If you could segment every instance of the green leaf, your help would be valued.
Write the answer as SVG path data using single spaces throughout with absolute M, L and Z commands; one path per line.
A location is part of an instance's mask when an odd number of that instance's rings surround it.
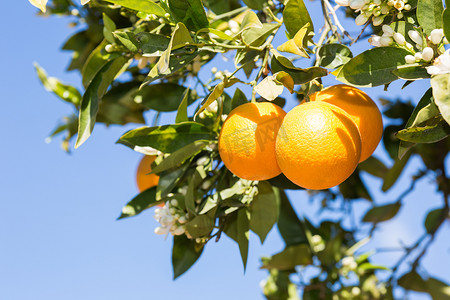
M 181 102 L 186 91 L 186 87 L 177 84 L 171 83 L 159 83 L 142 87 L 136 96 L 145 108 L 151 109 L 162 112 L 168 112 L 177 110 Z M 190 96 L 190 89 L 187 94 L 188 96 L 188 104 L 192 104 L 193 100 Z
M 196 192 L 198 185 L 203 181 L 201 180 L 205 177 L 201 174 L 205 172 L 204 171 L 203 166 L 199 165 L 196 169 L 192 177 L 190 178 L 188 188 L 186 194 L 185 200 L 185 204 L 186 208 L 189 213 L 190 216 L 194 216 L 197 215 L 195 209 L 195 201 L 197 200 L 197 196 Z
M 271 67 L 273 74 L 278 72 L 283 71 L 289 74 L 293 79 L 295 84 L 303 84 L 309 82 L 314 79 L 320 77 L 326 76 L 329 72 L 327 70 L 319 67 L 312 67 L 304 69 L 299 68 L 295 67 L 289 59 L 283 56 L 274 50 L 270 50 L 273 55 L 271 62 Z
M 188 88 L 185 89 L 184 95 L 180 104 L 177 110 L 176 120 L 175 121 L 176 123 L 180 123 L 189 121 L 187 109 L 188 105 L 188 101 L 190 94 L 190 89 Z
M 450 125 L 443 119 L 439 117 L 435 117 L 430 125 L 427 124 L 423 126 L 413 127 L 401 130 L 397 132 L 396 137 L 401 140 L 412 143 L 434 143 L 446 138 L 450 135 Z
M 164 51 L 169 47 L 170 40 L 171 39 L 163 35 L 156 34 L 145 32 L 141 32 L 137 34 L 136 33 L 135 38 L 138 48 L 142 51 L 142 55 L 147 56 L 161 56 Z M 131 34 L 127 32 L 129 39 L 130 37 L 131 44 L 135 42 L 133 38 L 128 34 Z
M 225 97 L 223 104 L 223 112 L 224 114 L 228 114 L 235 108 L 243 104 L 248 103 L 248 101 L 245 94 L 238 88 L 236 88 L 233 98 L 229 99 L 229 97 L 228 96 L 229 101 L 227 101 L 227 97 Z
M 171 193 L 174 188 L 184 175 L 186 172 L 190 164 L 189 161 L 182 165 L 181 167 L 159 174 L 160 177 L 159 180 L 156 193 L 156 199 L 162 199 L 168 195 L 170 193 Z
M 88 87 L 88 86 L 95 76 L 106 64 L 112 60 L 114 56 L 108 53 L 104 53 L 104 49 L 106 45 L 106 41 L 101 42 L 92 52 L 87 59 L 83 67 L 81 72 L 82 76 L 82 82 L 84 87 Z
M 430 211 L 427 215 L 424 225 L 428 233 L 432 233 L 442 222 L 446 218 L 445 213 L 446 213 L 445 209 L 441 208 Z
M 430 78 L 431 77 L 428 73 L 425 67 L 417 63 L 415 64 L 409 64 L 401 66 L 398 66 L 397 69 L 392 72 L 392 73 L 396 75 L 400 78 L 406 80 L 414 80 Z
M 268 182 L 261 181 L 258 185 L 258 193 L 253 199 L 251 203 L 250 210 L 251 214 L 250 221 L 250 229 L 258 235 L 261 241 L 261 244 L 263 244 L 266 237 L 276 222 L 278 218 L 279 197 L 279 193 L 278 189 L 274 189 Z
M 433 90 L 433 96 L 435 103 L 439 109 L 441 113 L 443 118 L 445 119 L 448 124 L 450 124 L 450 74 L 439 74 L 441 75 L 436 75 L 431 78 L 431 86 Z
M 263 259 L 263 266 L 260 268 L 267 269 L 276 269 L 284 271 L 295 270 L 295 267 L 299 265 L 308 265 L 313 263 L 312 254 L 309 245 L 303 244 L 298 245 L 290 246 L 285 248 L 282 252 L 278 253 L 267 259 Z
M 261 46 L 269 36 L 271 34 L 282 25 L 275 23 L 263 23 L 263 24 L 262 28 L 254 27 L 252 27 L 246 30 L 242 33 L 242 39 L 245 44 L 248 45 L 256 47 Z
M 135 33 L 130 32 L 116 31 L 112 33 L 128 50 L 134 53 L 138 53 L 138 43 L 134 34 Z
M 364 171 L 372 175 L 380 178 L 384 178 L 388 172 L 389 170 L 380 160 L 373 156 L 372 156 L 367 159 L 359 164 L 358 167 L 359 170 Z
M 247 263 L 248 253 L 249 241 L 250 219 L 250 215 L 249 211 L 245 208 L 238 209 L 237 218 L 237 232 L 236 236 L 239 247 L 242 260 L 245 272 Z
M 186 223 L 186 229 L 189 234 L 194 238 L 198 238 L 207 236 L 210 234 L 214 227 L 214 219 L 207 215 L 199 215 L 195 217 L 190 221 L 191 222 Z
M 448 4 L 447 5 L 447 6 L 443 12 L 442 16 L 443 28 L 445 37 L 449 40 L 450 38 L 450 8 Z
M 196 34 L 197 35 L 199 35 L 201 33 L 206 32 L 217 35 L 220 39 L 222 39 L 232 41 L 233 39 L 234 38 L 226 34 L 222 31 L 212 28 L 203 28 L 199 30 L 198 30 Z
M 172 253 L 172 262 L 174 275 L 174 279 L 178 278 L 181 275 L 187 271 L 198 259 L 202 253 L 204 247 L 195 243 L 195 241 L 187 238 L 186 235 L 181 235 L 179 236 L 174 236 L 174 239 Z
M 398 202 L 394 203 L 381 206 L 376 206 L 372 207 L 369 211 L 367 211 L 362 220 L 364 222 L 369 222 L 376 223 L 386 221 L 394 217 L 395 217 L 401 206 L 401 202 Z
M 344 45 L 340 44 L 326 44 L 319 48 L 318 55 L 319 65 L 326 68 L 331 69 L 335 69 L 347 63 L 353 57 L 352 53 L 348 47 Z
M 283 18 L 286 29 L 292 38 L 306 23 L 312 24 L 310 26 L 310 31 L 314 32 L 313 24 L 310 16 L 303 1 L 304 0 L 289 0 L 284 9 L 283 14 Z
M 257 10 L 263 10 L 264 6 L 267 2 L 267 0 L 243 0 L 243 1 L 249 8 Z
M 429 35 L 433 29 L 439 28 L 443 28 L 442 20 L 443 8 L 443 0 L 418 0 L 417 9 L 417 19 L 420 25 L 423 29 L 426 34 Z
M 393 186 L 401 174 L 411 155 L 411 152 L 407 152 L 403 157 L 402 159 L 396 159 L 393 166 L 390 168 L 388 172 L 384 178 L 384 181 L 382 187 L 382 191 L 386 192 L 388 190 Z
M 397 66 L 405 65 L 405 56 L 410 54 L 410 52 L 402 48 L 390 47 L 377 47 L 366 51 L 353 58 L 342 67 L 335 78 L 341 82 L 357 86 L 370 87 L 386 84 L 398 79 L 398 76 L 392 72 L 397 70 Z M 383 56 L 383 60 L 379 58 Z
M 450 288 L 448 284 L 437 279 L 433 278 L 423 279 L 419 274 L 414 271 L 411 271 L 401 277 L 398 281 L 398 285 L 408 290 L 416 291 L 417 292 L 428 293 L 432 298 L 434 300 L 448 299 L 450 296 Z
M 167 157 L 162 160 L 158 165 L 153 168 L 151 173 L 155 174 L 178 167 L 184 163 L 185 161 L 199 153 L 204 147 L 210 143 L 210 141 L 204 140 L 198 140 L 174 152 Z
M 372 201 L 372 198 L 364 183 L 361 178 L 359 174 L 359 171 L 355 171 L 352 175 L 339 185 L 339 189 L 342 195 L 345 199 L 358 199 L 363 198 Z
M 106 40 L 110 43 L 115 43 L 115 39 L 112 33 L 112 32 L 116 30 L 116 26 L 113 20 L 105 13 L 103 13 L 103 23 L 104 25 L 103 30 L 103 34 Z
M 408 43 L 415 45 L 416 43 L 410 38 L 408 33 L 410 30 L 414 30 L 417 31 L 417 25 L 411 23 L 406 21 L 395 21 L 397 22 L 393 22 L 389 25 L 394 31 L 399 33 L 403 35 Z M 412 5 L 412 3 L 409 4 Z
M 309 58 L 309 56 L 307 52 L 304 47 L 305 46 L 306 48 L 307 43 L 305 39 L 305 36 L 306 38 L 309 31 L 309 29 L 310 23 L 307 23 L 296 33 L 294 37 L 281 45 L 277 47 L 277 50 L 281 52 L 286 52 L 298 55 L 302 57 Z
M 301 244 L 307 243 L 307 238 L 306 236 L 303 222 L 299 220 L 286 195 L 283 191 L 280 191 L 280 201 L 279 216 L 277 224 L 280 234 L 285 242 L 286 246 L 296 245 Z
M 68 50 L 73 51 L 72 58 L 71 62 L 67 69 L 68 71 L 75 70 L 81 70 L 85 64 L 89 56 L 103 39 L 103 35 L 92 31 L 94 30 L 85 30 L 76 33 L 69 38 L 65 43 L 62 48 L 62 50 Z
M 433 117 L 437 115 L 439 112 L 434 103 L 432 97 L 432 90 L 430 87 L 425 93 L 422 97 L 407 121 L 405 128 L 409 128 L 417 124 L 420 124 Z M 404 142 L 406 141 L 400 141 L 398 152 L 398 158 L 401 160 L 406 153 L 415 143 Z
M 367 262 L 367 263 L 360 264 L 357 269 L 359 271 L 357 272 L 362 272 L 376 270 L 390 270 L 390 269 L 384 266 L 380 265 L 375 265 Z
M 209 23 L 203 6 L 201 0 L 169 0 L 168 2 L 172 15 L 176 22 L 181 22 L 185 24 L 188 28 L 194 31 L 198 31 L 200 29 L 209 27 Z
M 37 72 L 38 77 L 46 90 L 53 93 L 59 97 L 59 98 L 76 106 L 80 105 L 81 99 L 81 95 L 79 91 L 74 87 L 60 82 L 57 78 L 53 77 L 48 77 L 44 69 L 40 67 L 36 62 L 34 65 Z
M 194 116 L 194 120 L 196 119 L 199 114 L 203 111 L 211 104 L 215 101 L 221 96 L 223 92 L 225 87 L 225 83 L 223 82 L 221 82 L 215 86 L 213 90 L 208 96 L 207 98 L 202 101 L 201 106 L 197 111 Z
M 164 153 L 171 153 L 198 140 L 212 140 L 216 137 L 214 133 L 210 131 L 207 127 L 199 123 L 193 122 L 185 122 L 183 123 L 152 127 L 143 127 L 129 131 L 122 136 L 117 142 L 127 146 L 133 149 L 137 147 L 137 149 L 144 147 L 147 147 L 155 149 Z
M 166 12 L 165 11 L 161 6 L 150 0 L 105 0 L 108 2 L 123 6 L 123 7 L 127 8 L 148 14 L 154 14 L 163 18 Z
M 138 215 L 142 212 L 147 209 L 155 206 L 159 204 L 164 203 L 164 199 L 158 200 L 156 198 L 156 187 L 152 187 L 142 192 L 135 197 L 123 207 L 122 212 L 118 219 L 121 219 Z
M 265 296 L 268 300 L 300 300 L 299 295 L 296 284 L 292 283 L 289 277 L 289 272 L 284 271 L 280 271 L 275 269 L 270 270 L 270 274 L 269 278 L 265 282 L 263 287 L 263 292 Z
M 77 139 L 75 147 L 76 149 L 80 146 L 88 139 L 92 132 L 96 121 L 96 116 L 99 108 L 99 104 L 107 89 L 114 79 L 120 72 L 129 59 L 125 57 L 119 57 L 107 63 L 95 76 L 88 86 L 82 99 L 79 116 L 79 126 Z

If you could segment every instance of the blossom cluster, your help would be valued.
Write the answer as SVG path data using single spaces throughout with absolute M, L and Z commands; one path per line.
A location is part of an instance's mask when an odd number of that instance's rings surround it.
M 164 206 L 160 208 L 155 209 L 155 213 L 154 217 L 161 225 L 155 228 L 154 232 L 159 235 L 166 235 L 166 236 L 170 233 L 175 236 L 176 235 L 181 235 L 186 233 L 185 225 L 188 220 L 188 216 L 183 209 L 178 206 L 178 202 L 175 198 L 171 200 L 166 202 Z
M 444 35 L 443 29 L 433 29 L 428 37 L 416 30 L 409 30 L 407 34 L 414 44 L 407 42 L 405 36 L 398 32 L 395 32 L 389 25 L 383 25 L 382 28 L 383 33 L 381 36 L 373 35 L 369 38 L 369 43 L 373 46 L 378 47 L 382 47 L 394 45 L 404 48 L 411 52 L 411 54 L 405 56 L 405 62 L 409 64 L 421 63 L 426 64 L 433 64 L 426 67 L 428 72 L 431 75 L 450 73 L 450 49 L 444 52 L 443 44 L 448 44 L 448 41 Z
M 363 25 L 371 18 L 374 26 L 378 26 L 382 24 L 386 16 L 390 15 L 395 14 L 398 19 L 403 19 L 403 11 L 408 11 L 412 8 L 410 4 L 408 4 L 408 0 L 336 0 L 336 3 L 341 6 L 349 7 L 355 11 L 360 13 L 355 20 L 356 25 Z

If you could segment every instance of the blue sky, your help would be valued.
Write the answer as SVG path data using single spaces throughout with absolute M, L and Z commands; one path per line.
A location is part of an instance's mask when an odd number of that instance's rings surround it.
M 67 26 L 67 20 L 59 18 L 40 18 L 35 16 L 36 9 L 24 1 L 9 1 L 0 22 L 4 29 L 0 50 L 2 65 L 0 70 L 2 114 L 0 118 L 0 131 L 2 139 L 0 150 L 0 200 L 3 211 L 0 221 L 0 287 L 3 299 L 12 300 L 39 299 L 53 300 L 132 299 L 262 299 L 258 283 L 268 275 L 259 269 L 259 257 L 280 251 L 284 245 L 275 229 L 270 233 L 264 246 L 260 246 L 258 238 L 252 234 L 247 272 L 244 276 L 237 246 L 224 236 L 218 244 L 210 243 L 199 262 L 187 273 L 176 281 L 172 281 L 171 258 L 171 240 L 154 234 L 153 230 L 157 225 L 150 210 L 138 217 L 116 222 L 122 206 L 136 194 L 134 172 L 141 155 L 114 143 L 120 135 L 135 125 L 106 127 L 97 126 L 91 139 L 69 156 L 60 149 L 58 140 L 46 145 L 45 139 L 61 117 L 72 112 L 70 107 L 45 91 L 37 79 L 32 63 L 36 60 L 51 75 L 78 86 L 80 79 L 77 73 L 64 73 L 71 54 L 58 50 L 72 29 Z M 417 185 L 416 192 L 405 198 L 405 205 L 397 218 L 384 224 L 373 244 L 385 246 L 402 241 L 409 244 L 424 232 L 423 221 L 427 211 L 440 206 L 442 201 L 426 178 Z M 450 282 L 448 242 L 444 241 L 450 232 L 449 224 L 438 232 L 437 240 L 423 260 L 426 271 Z M 388 194 L 377 193 L 382 183 L 365 174 L 376 202 L 381 204 L 393 201 L 409 184 L 408 178 L 422 162 L 414 158 L 408 165 L 405 174 Z M 423 81 L 402 92 L 396 83 L 388 94 L 380 88 L 366 90 L 373 98 L 404 95 L 416 103 L 428 84 Z M 317 204 L 310 204 L 305 193 L 293 191 L 290 195 L 297 212 L 318 220 L 313 212 Z M 390 264 L 396 256 L 376 255 L 376 262 Z M 375 154 L 386 162 L 386 155 L 380 145 Z M 358 206 L 358 214 L 362 215 L 369 205 L 362 202 Z M 356 54 L 368 45 L 362 42 L 353 49 Z M 306 3 L 315 11 L 319 11 L 316 4 Z M 427 299 L 420 294 L 410 299 Z M 327 85 L 335 83 L 331 78 L 326 80 Z M 172 115 L 162 121 L 169 122 Z

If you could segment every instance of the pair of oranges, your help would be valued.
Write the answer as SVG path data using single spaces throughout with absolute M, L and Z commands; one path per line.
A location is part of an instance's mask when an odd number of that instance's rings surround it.
M 219 138 L 219 153 L 225 165 L 232 173 L 241 178 L 251 180 L 267 180 L 282 173 L 294 183 L 304 188 L 317 190 L 330 188 L 343 182 L 351 175 L 359 163 L 367 159 L 374 151 L 382 137 L 383 127 L 381 114 L 376 105 L 370 97 L 359 89 L 345 85 L 336 85 L 311 95 L 310 102 L 302 103 L 287 113 L 276 105 L 269 102 L 248 103 L 235 108 L 224 122 Z

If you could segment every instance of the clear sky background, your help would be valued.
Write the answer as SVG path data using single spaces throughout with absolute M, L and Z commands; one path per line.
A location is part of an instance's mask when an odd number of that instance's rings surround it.
M 0 200 L 2 211 L 0 219 L 0 299 L 11 300 L 43 299 L 47 300 L 146 299 L 263 299 L 258 283 L 267 276 L 267 272 L 259 269 L 259 257 L 281 251 L 283 244 L 276 229 L 272 230 L 263 247 L 255 235 L 251 235 L 247 271 L 244 275 L 237 245 L 224 235 L 218 244 L 209 243 L 200 260 L 185 275 L 172 282 L 171 255 L 172 240 L 155 235 L 153 231 L 157 224 L 150 209 L 138 217 L 116 221 L 123 205 L 137 193 L 134 176 L 140 155 L 123 146 L 114 144 L 120 135 L 137 125 L 104 127 L 98 124 L 91 139 L 70 155 L 60 149 L 58 139 L 47 145 L 44 140 L 56 125 L 59 118 L 72 112 L 69 106 L 44 90 L 37 78 L 32 63 L 36 60 L 49 74 L 80 87 L 80 77 L 76 72 L 64 73 L 71 54 L 59 50 L 65 40 L 74 30 L 67 26 L 69 20 L 55 17 L 41 18 L 35 16 L 36 10 L 26 0 L 5 2 L 0 23 L 3 30 L 0 49 L 1 68 L 0 73 L 1 108 L 0 125 Z M 425 231 L 422 224 L 428 210 L 442 206 L 442 198 L 426 178 L 418 184 L 414 193 L 404 199 L 405 205 L 395 219 L 384 223 L 371 246 L 397 246 L 401 240 L 408 246 Z M 435 242 L 422 261 L 428 273 L 450 282 L 449 223 L 439 231 Z M 415 157 L 408 165 L 401 179 L 388 194 L 379 193 L 382 182 L 365 174 L 376 202 L 380 204 L 393 201 L 407 188 L 411 174 L 421 166 L 421 161 Z M 373 98 L 402 96 L 416 103 L 429 85 L 426 81 L 414 85 L 404 91 L 400 91 L 400 83 L 395 83 L 388 93 L 381 88 L 366 90 Z M 310 203 L 305 192 L 290 192 L 291 201 L 299 214 L 304 214 L 317 221 L 318 217 L 313 212 L 318 203 Z M 308 3 L 317 29 L 322 25 L 318 3 Z M 374 255 L 374 262 L 391 264 L 398 255 Z M 375 154 L 384 161 L 389 162 L 381 144 Z M 362 215 L 369 206 L 359 200 L 358 215 Z M 359 46 L 352 48 L 355 55 L 368 46 L 363 40 Z M 429 299 L 422 295 L 416 294 L 409 299 Z M 335 84 L 332 78 L 327 78 L 325 84 Z M 169 115 L 163 122 L 169 122 L 173 116 Z M 277 40 L 282 41 L 283 35 L 279 34 Z M 219 64 L 219 69 L 227 67 Z

